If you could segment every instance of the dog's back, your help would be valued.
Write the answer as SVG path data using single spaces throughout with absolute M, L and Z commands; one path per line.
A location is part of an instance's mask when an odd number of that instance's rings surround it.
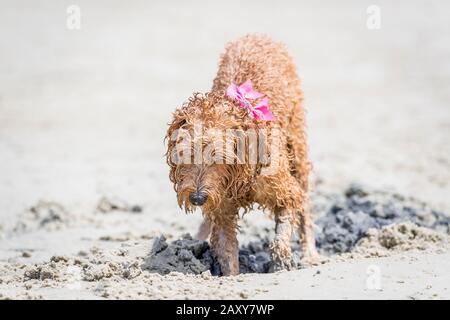
M 274 41 L 267 36 L 255 34 L 250 34 L 231 42 L 226 46 L 225 51 L 220 60 L 218 73 L 213 83 L 212 92 L 224 92 L 230 83 L 243 83 L 250 78 L 256 90 L 263 93 L 268 97 L 270 105 L 270 109 L 275 115 L 278 121 L 281 126 L 288 125 L 293 111 L 303 119 L 303 115 L 300 106 L 302 99 L 302 93 L 300 89 L 300 82 L 297 74 L 295 65 L 284 44 Z
M 285 129 L 287 142 L 286 147 L 291 159 L 291 174 L 295 176 L 304 190 L 308 190 L 308 178 L 311 165 L 307 159 L 307 145 L 306 141 L 304 111 L 302 106 L 303 94 L 300 88 L 300 81 L 296 71 L 296 67 L 284 44 L 274 41 L 266 35 L 250 34 L 229 43 L 226 47 L 219 64 L 219 69 L 213 84 L 212 92 L 224 92 L 230 83 L 242 83 L 250 78 L 257 91 L 262 92 L 268 97 L 270 109 L 275 115 L 279 126 Z

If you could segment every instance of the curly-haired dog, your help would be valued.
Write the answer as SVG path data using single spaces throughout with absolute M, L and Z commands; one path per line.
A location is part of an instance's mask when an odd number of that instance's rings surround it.
M 197 237 L 206 239 L 211 231 L 210 243 L 224 275 L 233 275 L 239 273 L 237 230 L 240 209 L 248 210 L 255 204 L 272 212 L 276 223 L 276 235 L 271 245 L 272 258 L 275 269 L 289 268 L 291 264 L 291 254 L 290 241 L 293 230 L 298 229 L 302 245 L 303 261 L 308 264 L 317 262 L 318 256 L 316 251 L 307 193 L 310 168 L 307 153 L 304 112 L 302 106 L 302 92 L 294 63 L 283 45 L 261 35 L 248 35 L 228 44 L 220 62 L 219 69 L 210 92 L 205 94 L 196 93 L 180 108 L 175 111 L 166 137 L 168 141 L 167 160 L 170 167 L 170 179 L 174 184 L 180 206 L 190 213 L 196 206 L 201 208 L 204 218 Z M 277 129 L 277 150 L 271 146 L 267 159 L 273 162 L 277 158 L 275 169 L 265 175 L 263 171 L 269 167 L 267 162 L 250 163 L 248 155 L 241 156 L 237 154 L 236 136 L 232 136 L 232 153 L 224 151 L 223 142 L 229 136 L 221 134 L 232 129 L 241 132 L 266 132 L 264 143 L 274 138 Z M 202 153 L 225 158 L 226 162 L 195 162 L 196 146 L 204 148 L 212 144 L 217 147 Z M 259 101 L 259 106 L 268 102 L 269 111 L 265 110 L 267 118 L 261 113 L 257 116 L 257 107 L 250 103 Z M 253 85 L 257 92 L 250 88 L 239 97 L 239 84 Z M 196 136 L 196 130 L 201 133 L 190 141 L 185 135 Z M 181 162 L 181 157 L 190 161 Z

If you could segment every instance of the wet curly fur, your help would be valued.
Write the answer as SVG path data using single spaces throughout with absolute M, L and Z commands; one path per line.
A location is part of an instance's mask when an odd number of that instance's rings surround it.
M 239 274 L 237 227 L 240 209 L 247 211 L 255 204 L 272 213 L 276 224 L 276 235 L 271 245 L 272 257 L 274 269 L 289 268 L 291 264 L 291 254 L 290 241 L 293 230 L 298 229 L 302 243 L 303 255 L 305 263 L 315 263 L 318 257 L 315 246 L 307 192 L 310 167 L 307 154 L 304 111 L 302 107 L 302 93 L 295 66 L 284 46 L 263 35 L 247 35 L 227 45 L 224 53 L 221 57 L 218 72 L 210 92 L 204 94 L 196 93 L 173 114 L 173 120 L 169 127 L 166 138 L 168 142 L 167 159 L 170 169 L 170 179 L 174 185 L 179 205 L 189 212 L 193 211 L 194 207 L 189 201 L 189 194 L 200 190 L 208 195 L 207 201 L 201 207 L 204 219 L 198 234 L 199 238 L 206 239 L 211 233 L 210 242 L 224 275 Z M 180 164 L 175 162 L 172 156 L 175 147 L 179 140 L 171 138 L 176 131 L 182 129 L 195 136 L 195 123 L 202 123 L 202 134 L 208 129 L 226 130 L 235 129 L 244 131 L 253 130 L 257 132 L 263 129 L 267 131 L 267 141 L 272 137 L 275 128 L 279 129 L 278 140 L 277 166 L 275 172 L 268 175 L 262 174 L 262 170 L 267 167 L 267 163 L 238 163 L 236 153 L 223 153 L 227 163 L 195 164 Z M 260 121 L 250 118 L 245 110 L 235 102 L 226 97 L 226 88 L 232 83 L 240 84 L 249 79 L 253 82 L 254 89 L 268 96 L 270 109 L 276 117 L 276 121 Z M 221 141 L 223 136 L 208 134 L 202 137 L 201 146 Z M 185 147 L 195 153 L 193 145 L 198 145 L 196 140 Z M 268 159 L 275 156 L 268 151 Z M 224 148 L 218 148 L 215 152 L 222 152 Z

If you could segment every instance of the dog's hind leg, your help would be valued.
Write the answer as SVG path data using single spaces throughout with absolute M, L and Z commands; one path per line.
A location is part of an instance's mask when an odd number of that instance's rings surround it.
M 206 217 L 205 216 L 200 226 L 196 235 L 196 239 L 201 240 L 207 240 L 210 234 L 211 230 L 211 221 Z
M 308 205 L 306 201 L 303 206 L 304 208 L 300 213 L 299 221 L 300 219 L 299 228 L 299 234 L 303 256 L 301 261 L 306 265 L 316 265 L 320 262 L 321 258 L 316 249 L 315 242 L 314 231 L 314 227 Z
M 237 236 L 237 228 L 238 210 L 224 210 L 214 214 L 212 217 L 211 245 L 213 252 L 217 259 L 220 265 L 222 274 L 225 276 L 232 275 L 237 275 L 239 272 L 239 263 L 238 256 L 239 252 Z
M 316 264 L 320 261 L 320 257 L 315 248 L 314 227 L 309 206 L 308 190 L 309 188 L 309 174 L 311 170 L 311 165 L 308 160 L 307 153 L 307 149 L 306 136 L 304 132 L 304 113 L 300 102 L 294 106 L 294 114 L 298 116 L 292 117 L 290 125 L 290 130 L 291 134 L 288 138 L 288 151 L 290 154 L 290 173 L 298 182 L 300 189 L 298 197 L 301 199 L 301 208 L 298 212 L 299 230 L 299 234 L 303 256 L 302 262 L 309 265 Z
M 272 259 L 271 271 L 276 271 L 286 269 L 290 270 L 292 266 L 291 261 L 291 240 L 293 228 L 293 214 L 292 210 L 284 209 L 280 209 L 275 212 L 275 220 L 276 224 L 275 231 L 275 237 L 273 241 L 270 246 L 271 253 Z

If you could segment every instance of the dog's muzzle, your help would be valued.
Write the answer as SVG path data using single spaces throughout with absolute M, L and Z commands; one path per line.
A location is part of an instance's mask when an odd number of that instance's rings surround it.
M 196 206 L 200 206 L 204 204 L 207 200 L 208 196 L 206 193 L 202 192 L 191 192 L 189 196 L 189 200 L 192 204 Z

